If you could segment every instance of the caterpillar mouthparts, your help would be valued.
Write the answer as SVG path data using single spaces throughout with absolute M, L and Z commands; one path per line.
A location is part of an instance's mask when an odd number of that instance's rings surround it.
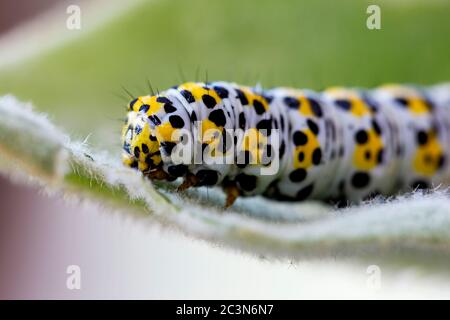
M 157 94 L 137 97 L 128 104 L 127 120 L 122 130 L 123 162 L 130 167 L 138 169 L 151 179 L 172 181 L 182 177 L 179 192 L 191 187 L 221 185 L 227 196 L 226 207 L 230 206 L 240 196 L 262 195 L 273 199 L 298 201 L 310 199 L 357 202 L 377 194 L 390 195 L 418 188 L 424 189 L 450 182 L 450 83 L 424 88 L 408 85 L 386 85 L 370 90 L 336 87 L 320 92 L 281 87 L 268 90 L 248 87 L 226 82 L 195 83 L 190 81 Z

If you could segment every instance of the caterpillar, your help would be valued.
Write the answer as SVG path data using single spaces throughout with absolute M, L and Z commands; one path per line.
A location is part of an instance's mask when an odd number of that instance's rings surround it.
M 300 201 L 308 199 L 342 202 L 358 202 L 378 194 L 387 196 L 414 189 L 426 189 L 450 182 L 450 84 L 422 87 L 410 85 L 387 84 L 370 90 L 355 88 L 332 87 L 320 92 L 283 87 L 265 90 L 259 87 L 251 87 L 225 82 L 189 82 L 171 88 L 163 92 L 134 98 L 127 106 L 127 117 L 122 130 L 123 161 L 127 166 L 138 169 L 151 179 L 173 181 L 180 178 L 179 192 L 197 186 L 221 186 L 226 194 L 226 207 L 232 205 L 238 196 L 261 195 L 272 199 Z

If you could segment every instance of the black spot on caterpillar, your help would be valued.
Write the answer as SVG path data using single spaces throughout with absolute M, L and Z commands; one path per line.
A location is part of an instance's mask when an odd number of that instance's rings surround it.
M 122 132 L 123 156 L 124 163 L 141 171 L 151 179 L 162 179 L 172 181 L 179 177 L 183 179 L 180 190 L 195 186 L 221 185 L 227 195 L 227 206 L 231 205 L 236 197 L 260 194 L 273 199 L 298 201 L 307 199 L 360 201 L 374 194 L 392 195 L 398 192 L 448 183 L 450 168 L 448 161 L 450 154 L 450 85 L 446 84 L 427 88 L 398 85 L 388 85 L 369 90 L 335 87 L 321 92 L 284 88 L 265 90 L 224 82 L 185 83 L 154 95 L 145 95 L 133 99 L 128 106 L 128 116 Z

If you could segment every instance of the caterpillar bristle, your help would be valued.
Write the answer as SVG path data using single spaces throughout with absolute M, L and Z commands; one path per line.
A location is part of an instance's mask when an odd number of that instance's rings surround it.
M 132 99 L 134 99 L 135 96 L 127 89 L 126 90 L 125 86 L 122 85 L 121 87 L 126 94 Z

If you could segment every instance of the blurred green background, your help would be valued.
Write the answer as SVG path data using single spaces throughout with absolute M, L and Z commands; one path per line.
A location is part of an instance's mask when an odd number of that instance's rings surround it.
M 426 84 L 450 80 L 450 1 L 418 1 L 414 0 L 370 1 L 355 0 L 335 1 L 313 0 L 297 1 L 239 0 L 206 0 L 172 1 L 157 0 L 145 2 L 104 24 L 93 32 L 88 32 L 63 46 L 20 64 L 0 71 L 0 94 L 12 93 L 22 99 L 32 101 L 38 110 L 48 112 L 57 123 L 78 138 L 93 133 L 91 141 L 108 149 L 119 146 L 120 119 L 125 115 L 126 95 L 120 86 L 124 86 L 136 95 L 148 94 L 146 79 L 161 90 L 180 82 L 183 77 L 192 81 L 198 73 L 199 80 L 228 80 L 252 85 L 260 82 L 264 87 L 279 86 L 306 87 L 319 90 L 329 85 L 372 86 L 385 82 L 410 82 Z M 366 29 L 367 9 L 368 4 L 378 4 L 381 8 L 382 30 Z

